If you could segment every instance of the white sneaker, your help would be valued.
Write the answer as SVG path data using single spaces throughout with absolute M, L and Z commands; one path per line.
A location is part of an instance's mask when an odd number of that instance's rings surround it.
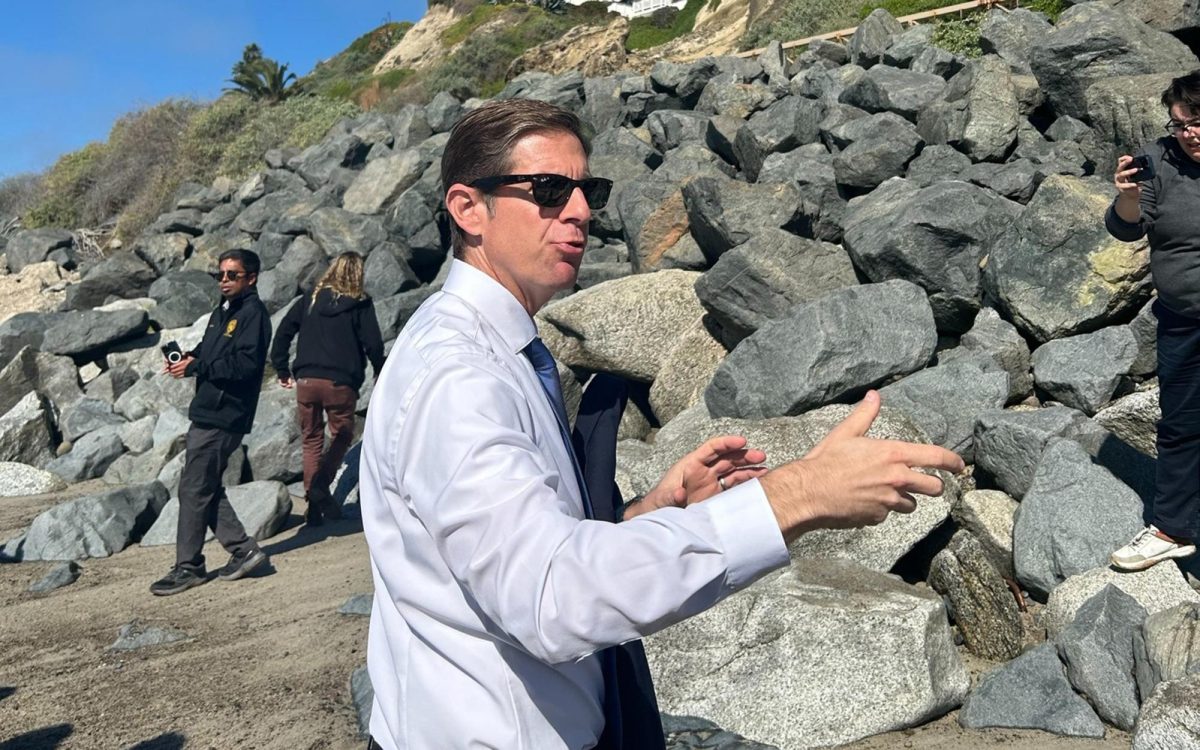
M 1112 564 L 1119 569 L 1131 571 L 1144 570 L 1164 560 L 1190 556 L 1197 551 L 1193 544 L 1182 544 L 1161 538 L 1156 527 L 1151 525 L 1138 533 L 1131 542 L 1110 555 Z

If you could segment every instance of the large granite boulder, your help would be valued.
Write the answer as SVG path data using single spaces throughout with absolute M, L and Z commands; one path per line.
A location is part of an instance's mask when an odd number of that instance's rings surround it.
M 1017 602 L 1000 573 L 991 563 L 983 545 L 969 533 L 960 531 L 955 534 L 948 545 L 932 559 L 929 575 L 929 584 L 935 590 L 948 597 L 952 608 L 952 617 L 969 651 L 983 658 L 1002 661 L 1014 658 L 1020 653 L 1023 637 L 1023 628 Z
M 1190 587 L 1177 566 L 1168 563 L 1157 565 L 1145 570 L 1132 573 L 1114 569 L 1107 565 L 1070 577 L 1053 591 L 1047 601 L 1041 620 L 1049 638 L 1055 638 L 1074 621 L 1084 603 L 1111 584 L 1130 596 L 1151 615 L 1187 603 L 1200 602 L 1200 593 Z
M 50 416 L 41 398 L 36 392 L 30 391 L 0 417 L 0 461 L 20 463 L 43 469 L 54 456 L 54 440 L 51 430 Z
M 70 356 L 85 357 L 115 343 L 144 334 L 147 328 L 148 314 L 142 309 L 121 309 L 108 311 L 88 310 L 68 313 L 47 329 L 42 344 L 43 350 L 50 353 Z
M 974 62 L 952 78 L 942 95 L 921 113 L 917 123 L 917 131 L 928 144 L 946 144 L 957 148 L 975 161 L 1003 161 L 1016 143 L 1020 115 L 1016 90 L 1008 64 L 998 57 L 988 56 Z
M 167 492 L 161 484 L 153 482 L 103 492 L 66 501 L 38 515 L 27 530 L 22 550 L 22 560 L 73 560 L 108 556 L 116 553 L 140 539 L 167 501 Z
M 1111 200 L 1111 188 L 1095 179 L 1054 175 L 1044 181 L 1022 215 L 995 241 L 984 274 L 985 289 L 999 311 L 1029 337 L 1041 342 L 1102 328 L 1124 315 L 1130 316 L 1145 303 L 1150 290 L 1148 249 L 1145 243 L 1124 244 L 1110 237 L 1097 217 L 1102 216 Z
M 1021 207 L 986 190 L 963 182 L 945 181 L 921 188 L 908 180 L 890 180 L 865 197 L 852 201 L 846 217 L 844 243 L 858 269 L 874 282 L 900 278 L 922 286 L 928 294 L 939 330 L 962 332 L 968 330 L 981 306 L 981 262 L 987 257 L 997 236 L 1021 215 Z
M 1200 674 L 1200 603 L 1188 602 L 1156 613 L 1146 618 L 1140 630 L 1134 634 L 1134 656 L 1136 663 L 1135 674 L 1141 696 L 1146 699 L 1160 683 L 1181 679 L 1191 674 Z
M 721 363 L 705 395 L 707 406 L 715 416 L 758 418 L 796 414 L 833 402 L 853 399 L 893 377 L 908 374 L 925 366 L 933 355 L 936 333 L 931 308 L 922 289 L 908 282 L 896 280 L 847 288 L 808 303 L 796 305 L 784 316 L 768 322 L 744 341 Z
M 601 283 L 547 306 L 538 315 L 539 327 L 546 342 L 559 360 L 573 367 L 611 372 L 637 381 L 650 382 L 659 374 L 663 360 L 675 342 L 704 315 L 694 289 L 697 273 L 678 270 L 667 270 L 651 274 L 636 275 Z
M 1200 674 L 1193 674 L 1179 680 L 1161 683 L 1152 694 L 1146 697 L 1133 738 L 1132 750 L 1197 750 L 1200 746 Z
M 1036 385 L 1054 399 L 1091 416 L 1109 402 L 1130 373 L 1138 354 L 1137 342 L 1128 326 L 1111 326 L 1094 332 L 1067 337 L 1047 342 L 1034 351 L 1031 360 Z
M 4 250 L 9 270 L 13 273 L 18 273 L 25 267 L 32 264 L 52 260 L 65 267 L 73 268 L 75 264 L 75 256 L 72 233 L 68 230 L 55 228 L 39 228 L 19 231 L 9 238 Z
M 824 561 L 819 565 L 799 565 L 764 580 L 707 611 L 652 636 L 646 642 L 660 708 L 667 713 L 704 716 L 745 737 L 783 747 L 815 747 L 850 742 L 873 734 L 917 725 L 956 707 L 966 695 L 970 680 L 954 647 L 940 596 L 908 586 L 896 578 L 841 561 Z

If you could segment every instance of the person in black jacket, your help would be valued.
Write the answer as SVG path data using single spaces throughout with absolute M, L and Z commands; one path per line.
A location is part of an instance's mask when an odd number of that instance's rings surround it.
M 154 595 L 172 595 L 207 581 L 202 549 L 207 528 L 212 528 L 220 544 L 232 554 L 227 564 L 218 571 L 218 579 L 237 580 L 268 562 L 267 558 L 253 538 L 249 537 L 229 502 L 221 480 L 231 454 L 241 445 L 243 436 L 250 431 L 255 416 L 271 332 L 269 316 L 255 289 L 261 260 L 250 250 L 232 249 L 220 255 L 217 278 L 223 300 L 211 314 L 202 343 L 176 363 L 167 362 L 163 371 L 175 378 L 196 377 L 196 391 L 187 413 L 192 423 L 186 437 L 186 457 L 179 484 L 179 511 L 176 562 L 170 573 L 150 586 Z
M 307 503 L 306 522 L 311 525 L 321 525 L 323 516 L 332 519 L 341 518 L 341 510 L 330 491 L 330 485 L 354 438 L 354 419 L 359 390 L 364 382 L 366 360 L 370 361 L 377 377 L 384 360 L 382 337 L 371 298 L 363 292 L 363 257 L 348 251 L 337 257 L 316 285 L 313 293 L 294 305 L 281 323 L 271 350 L 271 361 L 283 388 L 296 388 L 303 449 L 303 472 Z M 299 332 L 295 360 L 289 368 L 288 359 L 292 339 Z M 330 441 L 325 445 L 325 418 L 329 423 Z

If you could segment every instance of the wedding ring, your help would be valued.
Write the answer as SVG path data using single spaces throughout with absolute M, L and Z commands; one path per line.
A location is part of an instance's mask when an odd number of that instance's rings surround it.
M 717 482 L 721 490 L 722 491 L 726 491 L 727 487 L 725 483 L 724 477 L 718 477 Z

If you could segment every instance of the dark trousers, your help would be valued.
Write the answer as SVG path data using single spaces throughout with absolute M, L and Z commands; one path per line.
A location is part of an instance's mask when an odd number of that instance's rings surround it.
M 211 528 L 224 548 L 232 554 L 242 553 L 257 546 L 254 540 L 249 538 L 228 499 L 221 481 L 231 454 L 240 447 L 244 435 L 220 429 L 202 427 L 192 424 L 186 436 L 186 457 L 179 484 L 179 520 L 177 528 L 177 564 L 201 570 L 205 563 L 202 551 L 207 529 Z
M 1157 432 L 1157 466 L 1155 499 L 1152 515 L 1154 524 L 1168 535 L 1192 539 L 1196 537 L 1200 521 L 1200 321 L 1176 314 L 1158 302 L 1153 308 L 1158 318 L 1157 337 L 1158 372 L 1162 415 Z
M 332 380 L 317 378 L 299 378 L 297 382 L 297 399 L 302 441 L 304 487 L 309 498 L 317 497 L 324 498 L 330 495 L 329 489 L 339 467 L 353 441 L 355 410 L 358 395 L 351 387 L 335 384 Z M 325 430 L 327 416 L 330 435 L 329 444 L 325 445 Z

